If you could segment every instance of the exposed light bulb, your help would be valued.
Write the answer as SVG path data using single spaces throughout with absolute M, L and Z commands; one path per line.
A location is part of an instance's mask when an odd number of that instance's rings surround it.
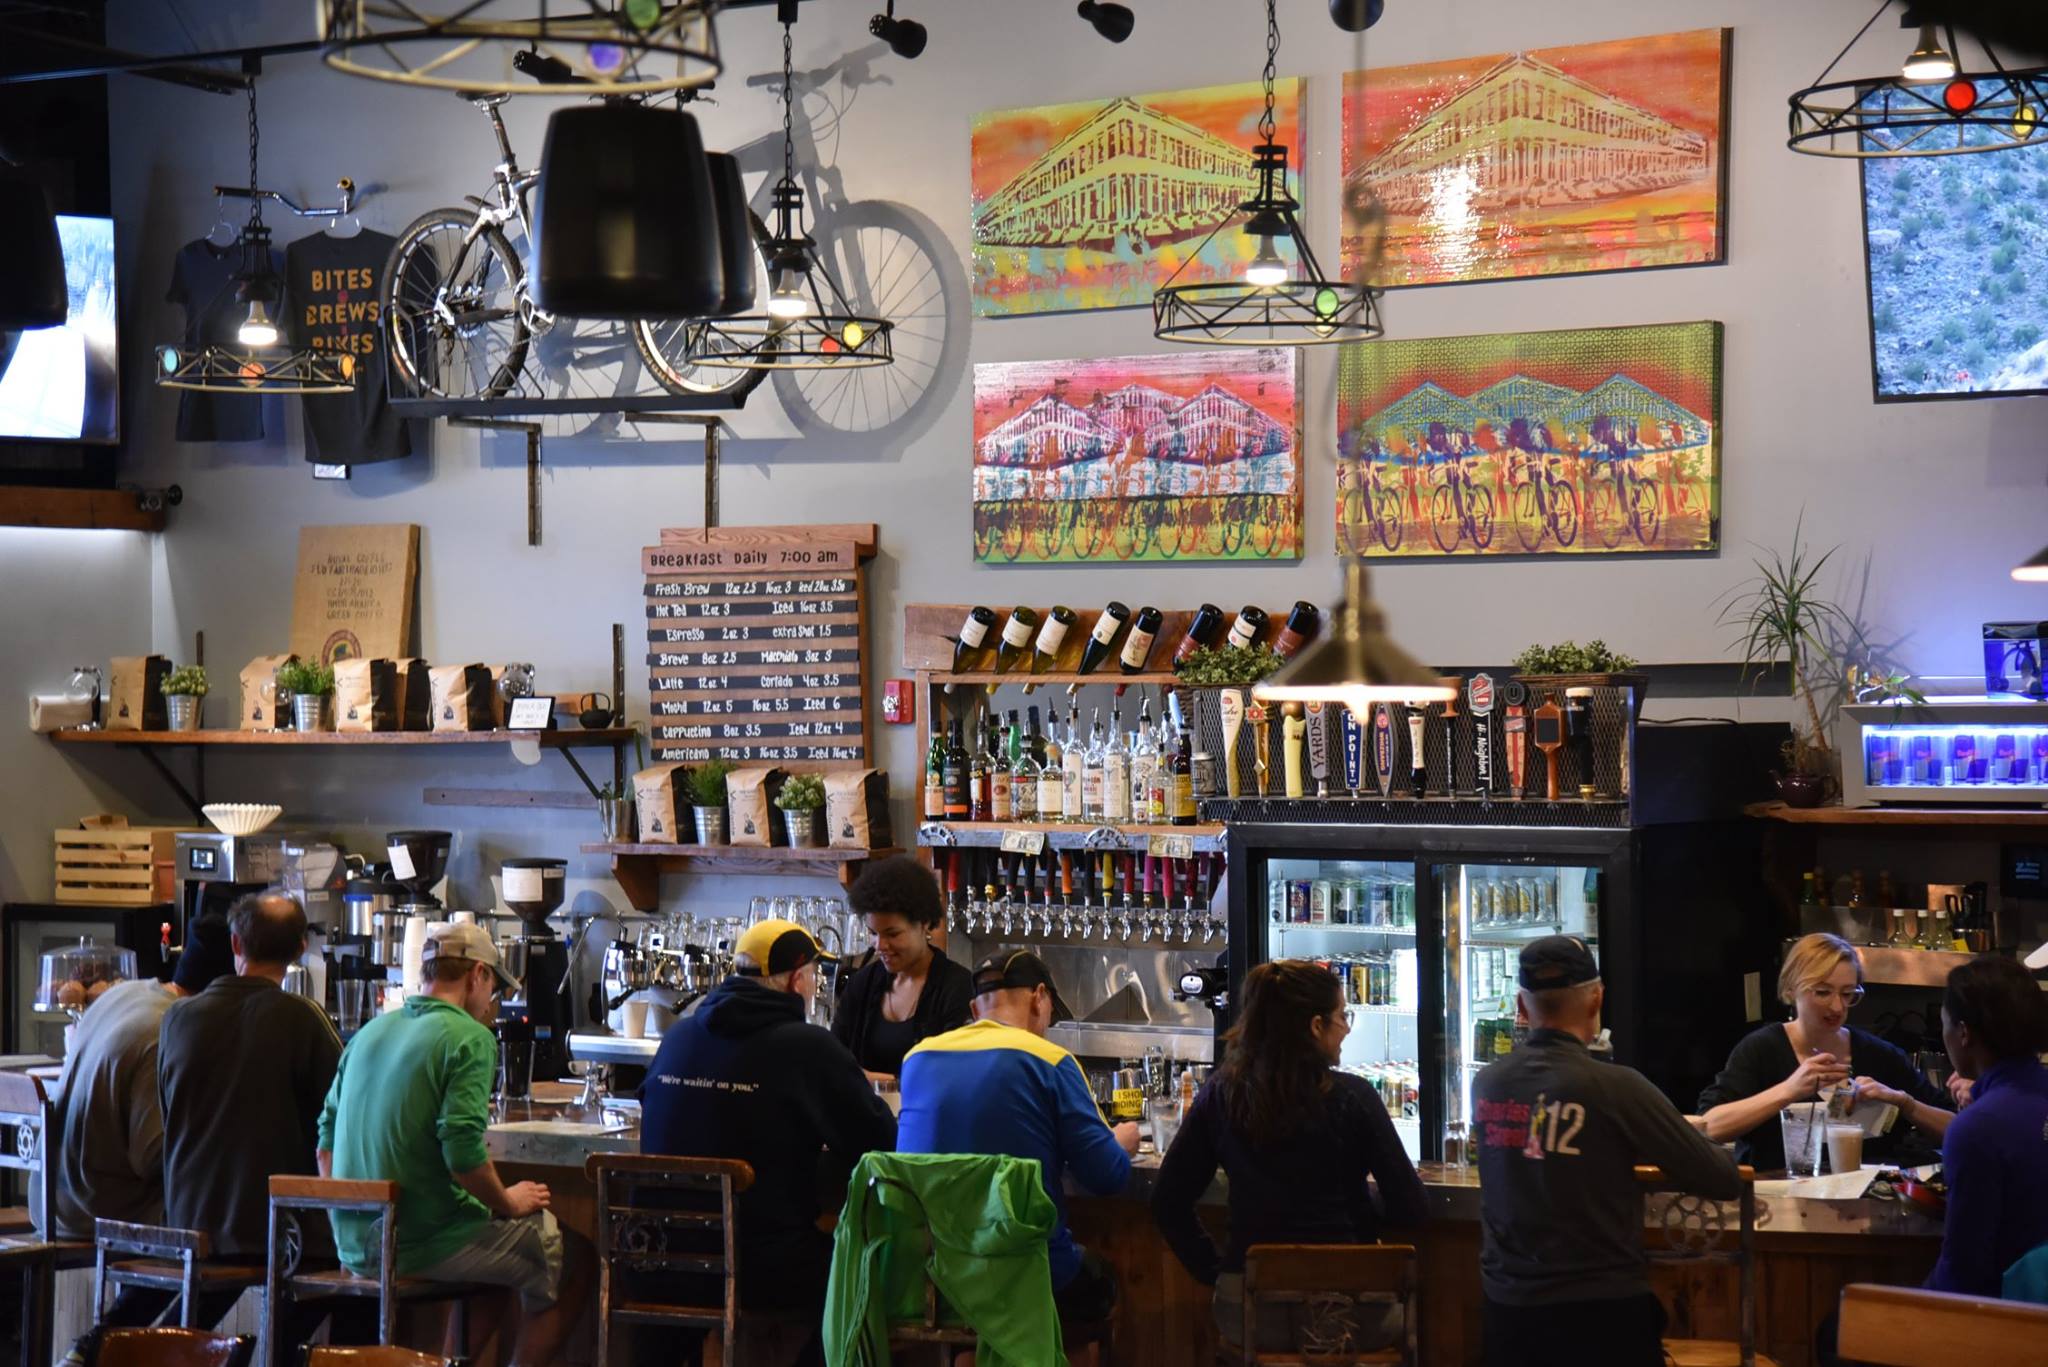
M 803 272 L 785 268 L 775 272 L 773 286 L 766 305 L 768 315 L 778 319 L 795 319 L 807 316 L 811 311 L 811 302 L 802 289 Z
M 1259 249 L 1244 273 L 1245 282 L 1257 288 L 1271 288 L 1285 283 L 1288 277 L 1288 267 L 1278 254 L 1273 237 L 1269 235 L 1262 235 L 1259 240 Z
M 278 330 L 269 317 L 261 299 L 251 301 L 247 317 L 238 329 L 237 338 L 242 345 L 252 347 L 267 347 L 275 345 L 279 338 Z
M 1936 34 L 1935 25 L 1921 25 L 1917 45 L 1902 66 L 1901 73 L 1904 79 L 1915 82 L 1948 81 L 1956 75 L 1957 67 L 1954 58 L 1942 45 Z

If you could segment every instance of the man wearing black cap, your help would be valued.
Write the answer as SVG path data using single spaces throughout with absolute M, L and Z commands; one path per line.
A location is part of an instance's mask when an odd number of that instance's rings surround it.
M 904 1059 L 900 1152 L 1001 1154 L 1039 1160 L 1043 1183 L 1060 1216 L 1048 1240 L 1051 1279 L 1061 1318 L 1086 1322 L 1106 1318 L 1116 1302 L 1114 1269 L 1102 1257 L 1075 1244 L 1066 1222 L 1065 1176 L 1070 1173 L 1085 1190 L 1100 1196 L 1114 1195 L 1126 1184 L 1139 1130 L 1133 1121 L 1111 1128 L 1103 1119 L 1079 1062 L 1045 1037 L 1052 1023 L 1072 1019 L 1043 961 L 1026 950 L 1010 950 L 982 960 L 974 972 L 975 1022 L 922 1042 Z
M 799 1365 L 824 1363 L 821 1329 L 833 1240 L 819 1228 L 821 1187 L 843 1184 L 862 1154 L 895 1146 L 896 1121 L 847 1048 L 822 1027 L 807 1023 L 806 1011 L 817 990 L 817 963 L 828 957 L 806 929 L 792 921 L 773 919 L 751 925 L 735 946 L 736 972 L 667 1031 L 643 1083 L 641 1141 L 643 1153 L 742 1159 L 753 1168 L 753 1185 L 738 1197 L 740 1292 L 743 1307 L 790 1326 L 788 1341 L 748 1345 L 742 1360 L 766 1364 L 795 1360 Z
M 1637 1164 L 1656 1164 L 1677 1185 L 1696 1195 L 1733 1200 L 1741 1189 L 1734 1157 L 1695 1132 L 1671 1103 L 1635 1070 L 1594 1059 L 1586 1047 L 1599 1033 L 1604 991 L 1592 952 L 1575 936 L 1551 936 L 1531 942 L 1520 951 L 1519 1004 L 1533 1031 L 1508 1057 L 1487 1065 L 1474 1084 L 1474 1132 L 1481 1178 L 1485 1355 L 1489 1367 L 1545 1367 L 1549 1364 L 1661 1367 L 1664 1314 L 1650 1287 L 1643 1241 L 1643 1192 L 1632 1171 Z

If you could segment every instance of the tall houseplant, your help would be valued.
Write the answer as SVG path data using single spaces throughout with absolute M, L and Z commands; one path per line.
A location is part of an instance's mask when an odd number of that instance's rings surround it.
M 1786 769 L 1775 776 L 1781 796 L 1790 806 L 1818 806 L 1837 779 L 1838 757 L 1829 740 L 1825 703 L 1815 686 L 1837 675 L 1826 639 L 1830 634 L 1846 639 L 1853 634 L 1853 624 L 1847 612 L 1818 592 L 1819 576 L 1839 546 L 1816 555 L 1802 541 L 1803 518 L 1787 551 L 1767 550 L 1752 562 L 1758 573 L 1731 593 L 1720 613 L 1720 623 L 1739 628 L 1745 675 L 1753 678 L 1781 658 L 1790 665 L 1793 694 L 1803 714 L 1804 728 L 1796 717 L 1782 753 Z

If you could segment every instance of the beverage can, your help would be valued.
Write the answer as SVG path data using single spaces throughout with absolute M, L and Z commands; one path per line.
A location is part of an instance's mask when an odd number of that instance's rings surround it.
M 1268 893 L 1268 913 L 1270 922 L 1274 924 L 1285 924 L 1289 920 L 1288 897 L 1288 884 L 1286 880 L 1276 879 L 1269 880 Z
M 1378 1004 L 1374 989 L 1376 985 L 1371 963 L 1356 963 L 1351 966 L 1349 999 L 1353 1004 L 1366 1005 L 1374 1005 Z
M 1312 881 L 1309 908 L 1309 924 L 1326 925 L 1330 923 L 1333 898 L 1333 883 L 1325 878 Z
M 1374 882 L 1369 889 L 1368 923 L 1374 926 L 1384 927 L 1394 925 L 1394 888 L 1385 882 Z
M 1359 885 L 1350 881 L 1338 882 L 1335 889 L 1336 901 L 1333 910 L 1333 923 L 1351 925 L 1368 924 L 1360 912 Z
M 1304 925 L 1310 922 L 1310 908 L 1311 886 L 1309 880 L 1291 880 L 1288 884 L 1288 908 L 1287 921 L 1291 924 Z

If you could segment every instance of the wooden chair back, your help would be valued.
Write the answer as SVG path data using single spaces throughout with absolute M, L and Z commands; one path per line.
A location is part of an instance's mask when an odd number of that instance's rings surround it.
M 180 1327 L 195 1328 L 199 1266 L 210 1254 L 210 1237 L 203 1231 L 99 1219 L 95 1221 L 95 1253 L 93 1306 L 95 1323 L 105 1314 L 107 1286 L 137 1281 L 156 1286 L 163 1277 L 138 1278 L 109 1263 L 109 1257 L 147 1259 L 165 1270 L 175 1266 L 180 1297 Z
M 380 1217 L 380 1240 L 377 1279 L 380 1344 L 390 1344 L 395 1335 L 398 1297 L 395 1293 L 398 1183 L 391 1181 L 342 1180 L 309 1176 L 275 1175 L 269 1178 L 269 1215 L 262 1330 L 264 1367 L 279 1367 L 279 1335 L 285 1322 L 280 1311 L 292 1278 L 299 1274 L 305 1247 L 301 1220 L 314 1211 L 324 1221 L 326 1212 L 335 1210 L 368 1213 Z
M 1840 1358 L 1888 1367 L 1951 1367 L 1954 1363 L 1975 1367 L 2034 1367 L 2048 1360 L 2048 1306 L 1882 1285 L 1852 1284 L 1841 1292 L 1837 1349 Z
M 1736 1200 L 1736 1228 L 1730 1241 L 1724 1201 L 1689 1194 L 1658 1167 L 1638 1164 L 1634 1173 L 1647 1198 L 1658 1193 L 1670 1195 L 1655 1221 L 1646 1221 L 1649 1256 L 1655 1262 L 1732 1265 L 1737 1271 L 1739 1328 L 1735 1349 L 1740 1367 L 1756 1367 L 1756 1298 L 1754 1258 L 1756 1219 L 1755 1174 L 1749 1165 L 1738 1168 L 1742 1188 Z
M 96 1355 L 89 1367 L 247 1367 L 255 1348 L 255 1340 L 248 1335 L 226 1336 L 189 1328 L 128 1328 L 107 1330 L 99 1336 Z
M 42 1079 L 22 1071 L 0 1072 L 0 1168 L 33 1175 L 42 1171 L 47 1155 L 55 1149 L 57 1134 L 51 1101 Z M 48 1183 L 29 1179 L 31 1214 L 34 1227 L 50 1235 Z
M 1247 1367 L 1354 1367 L 1364 1364 L 1411 1364 L 1417 1361 L 1417 1267 L 1415 1247 L 1407 1245 L 1264 1244 L 1247 1248 L 1243 1278 L 1242 1363 Z M 1366 1347 L 1359 1340 L 1358 1310 L 1363 1307 L 1383 1308 L 1396 1304 L 1403 1308 L 1403 1340 L 1394 1347 Z M 1259 1348 L 1261 1311 L 1267 1307 L 1300 1307 L 1290 1318 L 1300 1325 L 1298 1341 L 1279 1351 L 1263 1351 Z
M 598 1363 L 623 1362 L 613 1354 L 612 1339 L 616 1325 L 662 1325 L 719 1330 L 724 1367 L 736 1365 L 740 1330 L 736 1197 L 752 1186 L 753 1170 L 739 1160 L 624 1153 L 596 1153 L 587 1158 L 586 1169 L 596 1188 L 598 1265 Z M 690 1283 L 707 1290 L 711 1281 L 718 1283 L 717 1304 L 705 1295 L 689 1295 Z M 657 1288 L 670 1287 L 677 1299 L 656 1299 Z
M 349 1347 L 314 1345 L 307 1350 L 304 1367 L 453 1367 L 453 1360 L 397 1346 Z

